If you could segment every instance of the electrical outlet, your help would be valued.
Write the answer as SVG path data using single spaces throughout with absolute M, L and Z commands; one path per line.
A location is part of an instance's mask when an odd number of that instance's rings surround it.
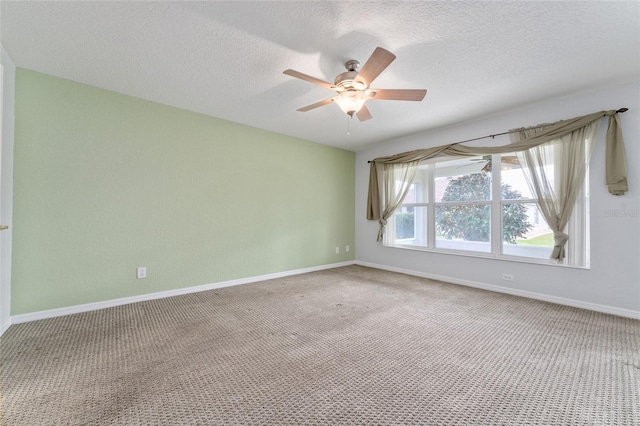
M 146 278 L 147 273 L 146 268 L 147 267 L 138 267 L 137 270 L 137 278 L 140 279 Z
M 506 281 L 514 281 L 514 275 L 505 273 L 502 274 L 502 279 Z
M 340 249 L 341 248 L 337 247 L 335 249 L 336 254 L 339 254 L 340 253 Z
M 351 246 L 347 245 L 345 247 L 345 252 L 350 252 L 350 247 Z

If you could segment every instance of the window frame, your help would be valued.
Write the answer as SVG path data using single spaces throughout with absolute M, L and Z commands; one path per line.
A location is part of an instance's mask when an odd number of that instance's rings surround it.
M 413 207 L 414 213 L 414 240 L 417 236 L 417 212 L 419 208 L 424 208 L 427 214 L 426 239 L 427 245 L 420 245 L 396 243 L 395 238 L 396 214 L 392 214 L 388 221 L 383 241 L 385 247 L 438 253 L 451 255 L 497 259 L 515 262 L 528 263 L 584 269 L 590 269 L 589 164 L 585 176 L 585 180 L 575 205 L 567 227 L 570 238 L 566 245 L 567 257 L 560 262 L 552 259 L 548 259 L 504 254 L 503 245 L 503 212 L 505 204 L 537 204 L 537 198 L 502 199 L 501 193 L 502 177 L 501 168 L 497 167 L 492 171 L 490 200 L 476 201 L 442 202 L 435 201 L 435 163 L 455 160 L 449 157 L 423 162 L 419 167 L 426 177 L 427 193 L 427 200 L 422 202 L 403 203 L 397 208 L 408 207 Z M 437 206 L 448 205 L 465 205 L 487 204 L 491 206 L 490 227 L 490 252 L 436 247 L 436 227 L 435 214 Z M 510 153 L 492 155 L 492 164 L 501 164 L 501 157 Z

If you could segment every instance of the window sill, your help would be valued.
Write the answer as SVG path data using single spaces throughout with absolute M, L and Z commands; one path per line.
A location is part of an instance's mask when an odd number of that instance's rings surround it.
M 387 248 L 400 249 L 424 252 L 448 255 L 470 257 L 496 260 L 512 262 L 533 264 L 557 267 L 590 270 L 590 266 L 577 266 L 558 263 L 550 259 L 528 258 L 516 256 L 500 255 L 483 252 L 477 252 L 457 250 L 451 250 L 435 248 L 430 248 L 421 246 L 403 245 L 398 244 L 394 245 L 383 244 L 383 246 Z

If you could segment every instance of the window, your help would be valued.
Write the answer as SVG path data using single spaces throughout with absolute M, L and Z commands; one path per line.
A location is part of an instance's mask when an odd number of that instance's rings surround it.
M 553 233 L 538 210 L 535 197 L 530 191 L 517 156 L 513 153 L 462 158 L 420 165 L 406 199 L 390 219 L 384 241 L 387 246 L 439 251 L 556 264 L 549 258 L 554 244 Z M 587 184 L 578 200 L 568 227 L 569 239 L 565 264 L 575 266 L 588 266 L 588 237 Z M 553 176 L 555 164 L 551 164 L 546 172 Z

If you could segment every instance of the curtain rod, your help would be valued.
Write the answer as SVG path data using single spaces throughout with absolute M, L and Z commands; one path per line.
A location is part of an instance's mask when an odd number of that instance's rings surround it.
M 510 131 L 506 131 L 506 132 L 499 133 L 475 138 L 457 142 L 448 145 L 450 146 L 478 140 L 490 138 L 494 138 L 497 136 L 505 135 L 511 133 Z M 617 110 L 616 109 L 616 113 L 623 113 L 629 110 L 628 109 L 623 107 Z M 530 128 L 534 128 L 543 127 L 547 125 L 541 125 L 539 126 L 530 127 Z M 367 163 L 371 163 L 370 159 Z

